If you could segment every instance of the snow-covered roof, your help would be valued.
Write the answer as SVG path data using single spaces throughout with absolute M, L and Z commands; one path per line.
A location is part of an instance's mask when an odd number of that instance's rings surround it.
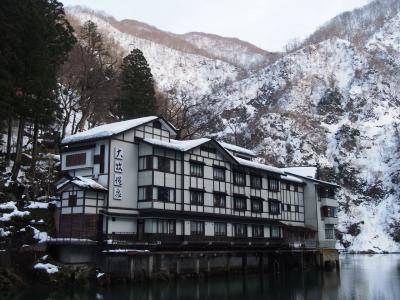
M 95 139 L 110 137 L 136 127 L 152 121 L 159 118 L 156 116 L 149 116 L 147 117 L 137 118 L 135 119 L 118 122 L 102 125 L 89 129 L 89 130 L 65 137 L 62 141 L 62 144 L 65 144 Z
M 316 177 L 317 168 L 315 167 L 289 167 L 285 168 L 282 168 L 280 169 L 285 171 L 285 172 L 301 176 L 305 177 L 309 177 L 314 178 Z
M 164 141 L 156 139 L 151 139 L 147 138 L 142 141 L 150 144 L 184 152 L 190 150 L 199 146 L 207 142 L 212 140 L 208 138 L 203 138 L 192 140 L 178 140 L 170 139 L 170 141 Z M 271 166 L 251 161 L 234 156 L 228 151 L 232 159 L 236 161 L 240 165 L 241 165 L 261 170 L 280 174 L 284 175 L 284 172 L 278 168 Z M 229 148 L 224 147 L 221 142 L 217 142 L 226 150 Z M 252 151 L 242 148 L 250 152 Z
M 167 148 L 184 152 L 194 148 L 203 144 L 210 141 L 211 140 L 207 138 L 203 138 L 192 140 L 178 140 L 170 139 L 170 141 L 164 141 L 156 139 L 145 138 L 143 141 L 150 144 Z
M 57 190 L 61 189 L 61 188 L 70 183 L 82 188 L 83 189 L 87 189 L 100 190 L 107 191 L 107 188 L 106 188 L 97 182 L 92 179 L 80 176 L 77 176 L 73 178 L 65 181 L 57 185 Z
M 283 180 L 299 183 L 304 183 L 304 181 L 299 178 L 295 177 L 296 176 L 287 175 L 285 176 L 281 175 L 281 179 Z
M 218 141 L 219 144 L 226 149 L 231 151 L 244 154 L 250 156 L 255 157 L 256 155 L 256 153 L 248 149 L 235 145 L 224 142 Z
M 300 177 L 306 179 L 312 180 L 314 182 L 318 184 L 334 186 L 335 187 L 340 188 L 340 186 L 334 183 L 321 180 L 315 178 L 317 169 L 316 167 L 291 167 L 287 168 L 281 168 L 281 170 L 284 170 L 287 175 L 287 177 Z
M 238 163 L 238 164 L 249 167 L 258 169 L 269 172 L 277 173 L 283 175 L 285 174 L 282 170 L 276 167 L 271 166 L 248 160 L 237 157 L 234 157 L 234 158 Z

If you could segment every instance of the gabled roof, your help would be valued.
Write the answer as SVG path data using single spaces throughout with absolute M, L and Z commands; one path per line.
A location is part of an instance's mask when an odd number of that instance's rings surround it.
M 314 178 L 316 177 L 306 176 L 308 172 L 298 172 L 296 173 L 288 171 L 286 170 L 293 169 L 297 169 L 297 167 L 293 167 L 295 168 L 283 168 L 280 170 L 284 170 L 287 175 L 288 173 L 288 176 L 291 176 L 307 180 L 309 180 L 315 183 L 315 184 L 326 185 L 332 186 L 332 187 L 336 188 L 340 188 L 342 187 L 334 183 L 321 180 Z M 300 167 L 304 169 L 303 170 L 308 167 Z M 316 168 L 315 167 L 311 167 L 309 168 L 314 168 L 316 171 Z
M 107 188 L 106 188 L 97 182 L 89 178 L 84 177 L 80 176 L 77 176 L 66 180 L 62 182 L 56 186 L 56 190 L 60 190 L 61 189 L 69 184 L 72 184 L 84 189 L 94 190 L 107 191 Z
M 170 141 L 164 141 L 156 139 L 144 138 L 146 139 L 143 139 L 144 142 L 150 144 L 175 150 L 185 152 L 197 147 L 205 143 L 210 141 L 210 139 L 208 138 L 203 138 L 192 140 L 178 140 L 170 139 Z
M 226 149 L 230 151 L 240 153 L 248 156 L 255 157 L 256 157 L 256 153 L 248 149 L 232 144 L 220 141 L 218 141 L 219 144 Z
M 261 170 L 278 174 L 285 175 L 284 171 L 276 167 L 271 166 L 248 160 L 237 157 L 234 157 L 238 164 L 244 166 Z
M 158 119 L 161 119 L 170 127 L 171 131 L 176 132 L 176 128 L 174 126 L 164 119 L 156 116 L 149 116 L 140 118 L 139 118 L 107 124 L 101 125 L 79 133 L 65 137 L 62 141 L 62 144 L 76 143 L 79 142 L 91 140 L 95 140 L 103 138 L 111 137 L 126 131 L 145 124 Z

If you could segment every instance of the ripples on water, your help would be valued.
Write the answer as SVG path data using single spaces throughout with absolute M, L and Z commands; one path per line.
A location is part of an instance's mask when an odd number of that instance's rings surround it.
M 213 299 L 221 300 L 226 299 L 244 299 L 249 300 L 274 299 L 289 299 L 293 300 L 310 299 L 358 299 L 363 300 L 374 299 L 400 299 L 400 254 L 390 255 L 342 255 L 340 261 L 341 268 L 340 272 L 289 272 L 278 274 L 250 275 L 244 276 L 240 275 L 212 277 L 208 279 L 190 279 L 166 282 L 157 282 L 149 284 L 121 285 L 104 288 L 88 289 L 84 290 L 62 289 L 55 290 L 48 287 L 38 287 L 20 294 L 10 299 L 20 300 L 65 299 L 71 300 L 80 299 L 111 299 L 148 300 Z

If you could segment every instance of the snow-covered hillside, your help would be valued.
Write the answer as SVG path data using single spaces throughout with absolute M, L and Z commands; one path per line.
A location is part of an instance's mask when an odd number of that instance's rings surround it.
M 182 38 L 199 48 L 204 50 L 219 59 L 221 59 L 247 70 L 256 69 L 271 62 L 277 55 L 261 49 L 251 44 L 235 38 L 225 38 L 215 35 L 198 32 L 192 32 L 181 35 Z
M 323 179 L 335 181 L 344 187 L 338 196 L 341 204 L 339 231 L 341 243 L 337 245 L 355 251 L 400 251 L 400 229 L 399 197 L 400 171 L 400 8 L 395 0 L 383 0 L 373 2 L 353 12 L 342 14 L 319 29 L 308 39 L 291 52 L 277 56 L 240 41 L 228 43 L 232 40 L 201 33 L 190 33 L 181 36 L 170 34 L 174 38 L 181 38 L 191 45 L 186 52 L 184 43 L 178 47 L 122 32 L 104 18 L 79 10 L 73 11 L 73 15 L 81 21 L 91 19 L 98 24 L 99 28 L 111 36 L 127 51 L 133 46 L 141 49 L 149 63 L 158 86 L 165 92 L 173 88 L 198 98 L 206 97 L 210 107 L 210 120 L 220 120 L 223 126 L 208 133 L 213 136 L 250 148 L 259 154 L 265 162 L 279 166 L 318 165 L 320 174 Z
M 159 89 L 165 92 L 173 90 L 179 93 L 184 93 L 189 95 L 194 98 L 198 98 L 210 94 L 214 91 L 231 82 L 236 80 L 240 71 L 234 66 L 223 61 L 177 50 L 147 39 L 139 38 L 131 34 L 125 33 L 113 26 L 102 18 L 92 13 L 75 9 L 70 11 L 76 19 L 83 23 L 90 20 L 97 24 L 100 31 L 112 38 L 128 53 L 131 49 L 136 48 L 140 49 L 148 62 L 157 85 Z

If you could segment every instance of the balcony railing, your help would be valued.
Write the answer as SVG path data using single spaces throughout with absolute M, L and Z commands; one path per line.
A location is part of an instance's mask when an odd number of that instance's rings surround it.
M 141 243 L 160 244 L 183 244 L 187 243 L 194 244 L 226 244 L 259 245 L 272 245 L 283 244 L 283 238 L 263 238 L 241 237 L 215 236 L 193 235 L 158 234 L 156 233 L 145 233 L 141 234 L 133 233 L 126 233 L 117 232 L 107 235 L 103 238 L 114 244 L 137 244 Z

